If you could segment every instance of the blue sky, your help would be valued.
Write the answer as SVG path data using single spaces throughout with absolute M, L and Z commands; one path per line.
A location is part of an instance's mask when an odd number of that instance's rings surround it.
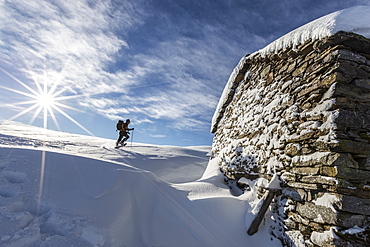
M 118 119 L 131 119 L 131 127 L 135 128 L 134 141 L 146 143 L 186 146 L 195 145 L 211 145 L 213 136 L 210 132 L 210 123 L 220 96 L 229 76 L 241 57 L 260 49 L 279 37 L 308 22 L 332 12 L 357 5 L 370 5 L 369 0 L 279 0 L 139 0 L 80 0 L 52 0 L 48 1 L 0 0 L 0 119 L 10 119 L 39 126 L 45 126 L 43 110 L 30 101 L 33 95 L 45 89 L 56 94 L 59 110 L 53 108 L 53 113 L 47 113 L 48 118 L 46 126 L 50 129 L 116 139 L 115 125 Z

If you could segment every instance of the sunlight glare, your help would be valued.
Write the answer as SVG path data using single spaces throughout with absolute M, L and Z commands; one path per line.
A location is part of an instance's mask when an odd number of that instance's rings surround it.
M 49 94 L 44 92 L 45 93 L 43 93 L 39 95 L 37 100 L 39 105 L 45 108 L 46 106 L 46 108 L 54 105 L 55 100 L 53 96 Z
M 28 90 L 28 93 L 0 85 L 1 88 L 14 93 L 28 97 L 29 99 L 25 101 L 14 103 L 13 106 L 18 105 L 31 105 L 27 108 L 26 108 L 9 119 L 12 120 L 34 110 L 34 112 L 30 123 L 31 125 L 40 114 L 43 114 L 43 127 L 47 130 L 49 115 L 54 122 L 56 127 L 60 130 L 60 127 L 55 114 L 54 110 L 56 111 L 71 121 L 90 135 L 94 136 L 94 134 L 88 130 L 78 122 L 61 109 L 60 107 L 82 112 L 83 111 L 58 102 L 59 101 L 85 96 L 88 94 L 64 96 L 59 96 L 66 91 L 66 87 L 56 91 L 59 82 L 54 82 L 50 87 L 47 82 L 47 77 L 44 72 L 43 87 L 38 80 L 34 78 L 34 82 L 36 86 L 37 90 L 35 90 L 8 72 L 1 68 L 0 71 L 1 71 Z M 43 195 L 44 181 L 44 176 L 46 164 L 46 151 L 43 149 L 41 160 L 40 175 L 39 190 L 37 196 L 38 201 L 37 204 L 37 214 L 40 215 L 42 195 Z
M 0 71 L 1 71 L 17 82 L 30 92 L 24 92 L 14 89 L 0 85 L 0 88 L 31 98 L 30 100 L 19 102 L 12 105 L 25 105 L 29 104 L 32 105 L 10 118 L 9 120 L 15 119 L 33 110 L 35 110 L 30 122 L 31 125 L 39 115 L 39 114 L 43 114 L 43 127 L 47 129 L 48 121 L 47 121 L 50 116 L 56 126 L 60 131 L 60 126 L 54 113 L 54 109 L 55 110 L 78 126 L 90 135 L 94 136 L 94 134 L 88 130 L 65 112 L 59 107 L 70 109 L 76 111 L 83 112 L 80 110 L 61 103 L 58 101 L 87 96 L 87 94 L 75 95 L 63 96 L 59 96 L 67 90 L 64 88 L 57 90 L 58 85 L 60 80 L 57 81 L 48 86 L 48 79 L 45 73 L 44 74 L 43 82 L 40 83 L 34 76 L 34 82 L 36 86 L 37 90 L 32 89 L 32 88 L 5 70 L 0 67 Z

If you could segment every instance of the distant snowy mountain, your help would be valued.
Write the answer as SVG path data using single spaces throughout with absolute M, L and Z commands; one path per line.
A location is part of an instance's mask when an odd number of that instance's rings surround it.
M 269 212 L 258 233 L 249 237 L 246 232 L 260 203 L 254 196 L 253 190 L 240 196 L 233 196 L 224 182 L 216 161 L 209 162 L 206 153 L 210 151 L 210 147 L 185 147 L 159 146 L 136 143 L 120 149 L 114 149 L 115 140 L 58 132 L 5 121 L 0 127 L 0 246 L 164 246 L 281 246 L 281 242 L 270 235 L 270 225 L 274 223 Z

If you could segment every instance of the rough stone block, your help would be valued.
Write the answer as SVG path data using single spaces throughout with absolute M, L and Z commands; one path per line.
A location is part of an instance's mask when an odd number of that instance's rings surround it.
M 304 64 L 295 69 L 292 73 L 293 76 L 302 76 L 306 70 L 308 65 L 308 64 L 306 61 Z
M 347 228 L 351 228 L 356 226 L 361 227 L 363 227 L 365 222 L 367 218 L 365 215 L 359 215 L 347 214 L 343 214 L 343 217 L 342 215 L 338 218 L 343 222 L 341 222 L 343 226 Z
M 308 226 L 301 224 L 299 224 L 298 227 L 298 229 L 302 234 L 307 235 L 311 233 L 311 228 Z
M 358 162 L 356 162 L 353 158 L 351 154 L 345 153 L 338 153 L 334 155 L 333 154 L 332 158 L 336 160 L 331 164 L 338 167 L 346 167 L 358 169 L 359 167 Z
M 323 225 L 321 224 L 319 224 L 315 222 L 310 222 L 309 225 L 314 231 L 319 231 L 321 232 L 325 230 Z
M 316 190 L 318 189 L 318 185 L 316 184 L 298 183 L 300 182 L 288 182 L 287 185 L 293 188 L 301 188 L 311 190 Z
M 338 170 L 337 177 L 339 178 L 346 179 L 353 182 L 364 182 L 362 183 L 370 182 L 370 171 L 360 170 L 347 167 L 337 167 L 337 172 Z
M 334 177 L 338 174 L 338 171 L 336 167 L 324 166 L 320 168 L 320 174 L 325 176 Z
M 325 152 L 318 152 L 309 155 L 297 156 L 293 157 L 292 162 L 292 166 L 297 167 L 302 167 L 302 166 L 314 168 L 321 167 L 320 174 L 332 177 L 336 175 L 338 171 L 331 169 L 327 169 L 325 166 L 358 168 L 358 164 L 353 158 L 350 154 L 345 153 Z M 307 175 L 315 175 L 312 173 L 310 174 L 304 174 Z M 329 171 L 332 175 L 328 175 Z M 298 172 L 301 170 L 297 170 Z M 328 170 L 325 172 L 323 171 Z M 297 169 L 299 168 L 294 168 Z M 314 173 L 317 174 L 319 173 Z
M 365 215 L 370 216 L 370 198 L 365 198 L 367 199 L 351 196 L 343 195 L 339 201 L 335 202 L 334 203 L 335 207 L 336 207 L 340 210 L 352 213 Z
M 346 97 L 350 99 L 354 99 L 358 101 L 359 102 L 369 102 L 370 98 L 370 89 L 358 86 L 353 83 L 349 84 L 338 83 L 337 85 L 336 83 L 335 93 L 334 91 L 333 97 Z M 342 113 L 340 114 L 346 114 L 348 110 L 348 108 L 344 108 Z M 353 112 L 361 112 L 361 108 L 354 108 L 356 109 L 351 109 L 356 111 Z
M 331 209 L 327 207 L 320 205 L 316 205 L 312 203 L 307 202 L 303 204 L 298 202 L 297 206 L 297 212 L 302 216 L 311 220 L 312 221 L 323 224 L 330 224 L 335 225 L 337 222 L 337 213 L 335 212 Z
M 319 168 L 317 167 L 318 168 L 306 167 L 293 167 L 295 168 L 291 169 L 291 172 L 296 174 L 303 175 L 315 175 L 319 173 Z
M 322 87 L 323 84 L 318 80 L 314 80 L 316 81 L 312 82 L 309 86 L 302 90 L 299 90 L 298 95 L 299 96 L 303 96 L 313 92 L 314 91 Z
M 346 60 L 353 61 L 359 63 L 366 63 L 366 57 L 363 56 L 356 53 L 352 52 L 348 50 L 338 50 L 334 52 L 338 57 L 339 60 Z
M 296 179 L 296 175 L 292 173 L 288 172 L 284 172 L 283 174 L 282 172 L 281 179 L 284 181 L 295 181 Z
M 303 198 L 298 191 L 292 188 L 291 188 L 287 187 L 289 188 L 285 188 L 282 190 L 282 194 L 287 197 L 290 198 L 295 201 L 303 201 Z
M 370 155 L 370 144 L 365 142 L 359 142 L 346 139 L 341 139 L 337 145 L 333 150 L 333 151 L 338 152 L 349 153 L 353 154 Z
M 329 161 L 328 160 L 336 153 L 326 152 L 317 152 L 312 154 L 299 156 L 294 156 L 291 163 L 293 167 L 299 167 L 303 166 L 308 167 L 313 167 L 316 165 L 327 165 Z M 333 159 L 332 163 L 336 159 Z
M 322 85 L 330 85 L 338 81 L 337 80 L 338 73 L 332 73 L 328 75 L 323 78 L 321 82 Z
M 261 78 L 265 78 L 268 74 L 270 72 L 271 66 L 272 65 L 269 65 L 265 67 L 260 74 Z
M 354 82 L 355 85 L 361 87 L 368 89 L 370 89 L 370 79 L 355 79 Z
M 337 63 L 337 65 L 334 71 L 335 72 L 340 72 L 344 74 L 348 75 L 352 77 L 356 76 L 356 68 L 353 62 L 347 61 L 342 61 L 339 63 Z
M 300 181 L 306 183 L 322 184 L 329 185 L 337 185 L 339 183 L 338 180 L 335 179 L 331 177 L 319 176 L 305 176 L 301 178 Z
M 313 45 L 312 41 L 307 41 L 309 42 L 305 42 L 302 46 L 298 47 L 299 53 L 300 54 L 304 56 L 306 56 L 313 51 Z
M 320 75 L 325 74 L 326 71 L 333 68 L 333 65 L 328 63 L 327 64 L 319 63 L 314 63 L 308 67 L 306 71 L 306 73 L 310 74 L 310 76 L 317 77 Z

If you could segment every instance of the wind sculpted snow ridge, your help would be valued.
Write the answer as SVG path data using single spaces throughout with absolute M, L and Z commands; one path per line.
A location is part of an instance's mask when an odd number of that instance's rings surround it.
M 114 140 L 68 134 L 17 124 L 0 124 L 0 246 L 7 246 L 175 246 L 217 246 L 241 246 L 249 243 L 253 246 L 281 246 L 280 242 L 271 236 L 269 226 L 273 223 L 271 211 L 257 234 L 251 237 L 245 231 L 254 217 L 252 213 L 259 201 L 250 192 L 238 197 L 232 195 L 223 182 L 223 178 L 215 162 L 209 162 L 205 155 L 210 148 L 200 147 L 188 148 L 139 144 L 135 143 L 132 148 L 118 150 L 114 149 Z

